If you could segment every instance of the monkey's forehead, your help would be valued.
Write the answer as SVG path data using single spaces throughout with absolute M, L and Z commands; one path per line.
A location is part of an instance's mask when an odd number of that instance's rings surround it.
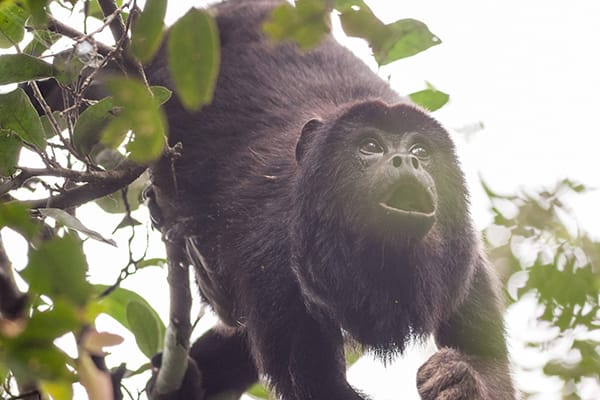
M 387 104 L 378 100 L 369 100 L 358 103 L 352 104 L 343 110 L 335 122 L 335 126 L 340 127 L 371 127 L 380 130 L 392 133 L 404 133 L 415 132 L 424 133 L 439 137 L 441 139 L 449 139 L 449 134 L 438 121 L 429 115 L 425 111 L 414 105 L 406 102 L 391 104 Z

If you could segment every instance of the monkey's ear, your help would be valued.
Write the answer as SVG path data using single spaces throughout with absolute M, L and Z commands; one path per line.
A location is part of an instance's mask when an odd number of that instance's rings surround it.
M 321 120 L 314 118 L 305 123 L 302 129 L 301 135 L 297 144 L 295 154 L 297 163 L 300 163 L 305 155 L 309 145 L 311 143 L 316 131 L 324 124 Z

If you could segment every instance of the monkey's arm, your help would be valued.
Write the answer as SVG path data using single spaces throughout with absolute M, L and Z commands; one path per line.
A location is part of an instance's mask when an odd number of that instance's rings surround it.
M 424 400 L 443 398 L 448 400 L 457 399 L 514 400 L 515 395 L 509 371 L 508 353 L 504 336 L 503 311 L 499 297 L 485 260 L 480 259 L 471 287 L 466 299 L 453 315 L 435 332 L 435 338 L 440 350 L 431 357 L 419 370 L 417 377 L 417 384 L 420 394 Z

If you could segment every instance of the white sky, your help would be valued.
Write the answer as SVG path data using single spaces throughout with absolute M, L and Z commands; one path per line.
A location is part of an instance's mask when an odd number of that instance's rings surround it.
M 600 131 L 597 114 L 600 110 L 600 0 L 529 0 L 525 1 L 457 0 L 438 0 L 402 1 L 366 0 L 376 14 L 387 23 L 402 18 L 415 18 L 425 22 L 443 43 L 414 57 L 394 63 L 379 70 L 383 78 L 391 75 L 391 85 L 403 94 L 423 89 L 426 81 L 451 95 L 451 103 L 434 115 L 451 130 L 482 122 L 486 127 L 466 141 L 462 134 L 454 134 L 472 192 L 473 214 L 479 228 L 490 222 L 486 201 L 478 184 L 478 174 L 482 175 L 495 190 L 509 193 L 524 188 L 538 188 L 568 177 L 594 187 L 600 187 Z M 417 399 L 413 377 L 404 374 L 405 369 L 412 375 L 425 356 L 421 353 L 411 353 L 406 360 L 385 370 L 368 359 L 361 360 L 348 374 L 351 382 L 377 400 Z M 91 265 L 91 276 L 96 282 L 112 283 L 126 257 L 126 249 L 113 249 L 105 245 L 88 242 L 86 247 Z M 167 312 L 167 289 L 164 272 L 153 268 L 125 281 L 125 286 L 134 289 L 151 302 L 164 316 Z M 600 238 L 599 195 L 597 191 L 571 202 L 583 227 Z M 537 380 L 533 375 L 521 375 L 517 377 L 521 387 L 545 391 L 539 399 L 552 400 L 561 398 L 555 383 Z M 533 310 L 525 306 L 510 312 L 508 322 L 513 336 L 522 338 Z M 107 217 L 98 222 L 93 206 L 86 206 L 89 211 L 78 214 L 87 225 L 109 236 L 119 219 Z M 366 45 L 359 40 L 345 39 L 344 43 L 376 68 Z M 170 20 L 184 13 L 190 5 L 202 3 L 187 0 L 171 1 Z M 130 336 L 126 335 L 128 342 L 115 351 L 113 365 L 123 361 L 122 350 L 133 347 Z M 600 399 L 600 392 L 588 393 L 586 399 Z M 126 235 L 119 233 L 115 239 L 119 243 L 126 243 Z M 155 246 L 153 253 L 162 254 L 161 246 Z M 523 348 L 513 349 L 523 359 Z M 144 359 L 139 355 L 132 355 L 141 363 Z

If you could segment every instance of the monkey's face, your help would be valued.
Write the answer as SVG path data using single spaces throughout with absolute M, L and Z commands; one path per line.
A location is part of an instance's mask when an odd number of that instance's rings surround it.
M 374 231 L 393 241 L 404 238 L 422 239 L 438 222 L 450 226 L 449 221 L 460 220 L 451 214 L 465 210 L 466 193 L 461 173 L 456 162 L 453 145 L 448 134 L 436 121 L 414 106 L 406 104 L 390 106 L 380 102 L 366 102 L 351 107 L 332 123 L 319 125 L 312 121 L 308 124 L 297 150 L 297 155 L 311 179 L 303 183 L 303 190 L 310 186 L 320 193 L 321 203 L 314 208 L 323 207 L 321 214 L 360 232 Z
M 360 168 L 358 174 L 370 187 L 366 201 L 367 213 L 372 215 L 377 222 L 394 231 L 401 230 L 404 235 L 420 238 L 426 234 L 434 224 L 438 206 L 438 198 L 435 182 L 431 175 L 432 157 L 431 147 L 424 135 L 414 132 L 398 134 L 373 129 L 360 132 L 354 145 Z

